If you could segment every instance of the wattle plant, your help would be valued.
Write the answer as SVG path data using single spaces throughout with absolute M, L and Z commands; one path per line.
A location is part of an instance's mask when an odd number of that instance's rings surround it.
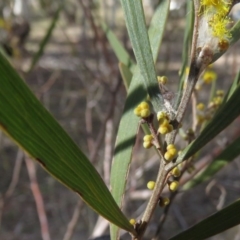
M 8 61 L 0 53 L 0 128 L 21 148 L 45 169 L 50 174 L 73 191 L 89 205 L 92 209 L 105 218 L 111 223 L 110 228 L 111 240 L 119 239 L 119 230 L 124 229 L 134 240 L 147 239 L 158 239 L 165 219 L 160 221 L 157 225 L 157 229 L 153 237 L 144 235 L 158 206 L 163 207 L 166 215 L 175 197 L 180 190 L 187 190 L 207 180 L 240 154 L 240 135 L 233 140 L 229 136 L 230 143 L 218 155 L 213 157 L 204 170 L 194 167 L 200 155 L 205 153 L 201 149 L 227 127 L 240 115 L 240 70 L 236 75 L 226 91 L 216 88 L 217 73 L 210 66 L 229 49 L 240 37 L 240 21 L 234 23 L 228 15 L 233 7 L 239 1 L 223 0 L 201 0 L 187 1 L 187 7 L 186 24 L 182 57 L 182 64 L 177 81 L 179 88 L 179 97 L 174 105 L 172 101 L 173 96 L 167 76 L 157 76 L 156 65 L 169 12 L 170 0 L 161 0 L 157 6 L 148 29 L 146 23 L 142 0 L 121 0 L 128 33 L 136 59 L 136 63 L 130 57 L 118 39 L 103 22 L 101 26 L 119 61 L 119 67 L 127 92 L 124 109 L 119 126 L 112 164 L 109 190 L 102 178 L 90 161 L 76 145 L 46 109 L 40 103 Z M 151 190 L 151 195 L 145 209 L 139 218 L 130 218 L 128 214 L 123 213 L 124 199 L 128 176 L 137 135 L 140 131 L 140 125 L 145 133 L 142 141 L 143 151 L 155 150 L 159 160 L 158 173 L 144 186 Z M 235 202 L 180 233 L 172 233 L 172 240 L 205 239 L 219 233 L 240 223 L 239 213 L 240 199 Z M 31 65 L 29 72 L 33 69 L 42 53 L 54 27 L 60 10 L 64 7 L 64 3 L 59 9 Z M 212 87 L 209 97 L 205 102 L 199 99 L 204 84 Z M 192 109 L 187 120 L 184 116 L 193 95 Z M 192 168 L 195 172 L 187 182 L 183 182 L 183 178 Z M 185 121 L 189 121 L 187 125 L 192 127 L 186 128 Z M 196 174 L 201 170 L 201 174 Z

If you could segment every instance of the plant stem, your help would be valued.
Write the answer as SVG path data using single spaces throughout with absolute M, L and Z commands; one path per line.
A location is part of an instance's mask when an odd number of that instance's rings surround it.
M 139 240 L 142 239 L 143 236 L 147 226 L 155 209 L 157 204 L 158 204 L 159 198 L 164 186 L 165 180 L 167 176 L 168 172 L 166 171 L 165 170 L 164 165 L 165 163 L 163 159 L 161 159 L 160 163 L 159 170 L 155 186 L 153 193 L 149 201 L 145 211 L 142 218 L 142 222 L 137 232 L 138 232 L 138 235 L 136 239 L 135 237 L 135 240 Z
M 190 70 L 189 75 L 187 81 L 186 88 L 184 92 L 179 106 L 177 112 L 176 116 L 174 120 L 178 125 L 179 127 L 180 122 L 181 122 L 187 107 L 189 101 L 193 90 L 194 90 L 195 85 L 201 72 L 201 68 L 199 66 L 196 62 L 196 48 L 198 36 L 199 15 L 198 11 L 199 7 L 199 4 L 197 0 L 194 0 L 195 17 L 194 24 L 193 40 L 192 41 L 191 59 Z M 167 145 L 174 143 L 176 135 L 178 131 L 178 127 L 172 131 L 167 137 L 166 139 Z

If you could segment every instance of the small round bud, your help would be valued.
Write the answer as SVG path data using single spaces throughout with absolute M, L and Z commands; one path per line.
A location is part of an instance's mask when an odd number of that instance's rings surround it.
M 141 108 L 140 107 L 136 107 L 134 110 L 134 114 L 139 117 L 141 116 Z
M 202 85 L 198 84 L 195 85 L 195 90 L 198 91 L 200 91 L 202 89 Z
M 141 102 L 139 105 L 140 108 L 141 106 L 141 109 L 149 109 L 149 104 L 146 102 Z
M 177 149 L 176 148 L 174 144 L 170 144 L 167 146 L 167 150 L 173 149 Z
M 229 41 L 222 39 L 224 40 L 220 40 L 218 43 L 218 46 L 220 51 L 226 51 L 228 49 L 229 45 Z
M 160 207 L 164 207 L 168 205 L 170 203 L 170 199 L 166 197 L 160 197 L 159 201 L 159 205 Z
M 159 122 L 160 119 L 167 118 L 167 116 L 166 112 L 162 111 L 161 111 L 157 113 L 157 118 Z
M 157 78 L 159 83 L 160 83 L 164 85 L 168 82 L 168 78 L 165 76 L 158 76 Z
M 198 110 L 202 111 L 203 109 L 204 111 L 205 105 L 202 103 L 198 103 L 200 104 L 196 104 L 198 105 L 196 106 Z
M 177 155 L 177 149 L 172 148 L 166 151 L 174 157 Z
M 203 77 L 203 82 L 207 84 L 209 84 L 216 80 L 217 79 L 217 75 L 214 71 L 210 70 L 206 71 L 205 70 L 205 74 L 204 72 L 202 79 Z
M 164 155 L 164 157 L 166 161 L 170 161 L 173 160 L 174 156 L 172 155 L 167 151 Z
M 169 190 L 173 192 L 177 190 L 179 185 L 179 182 L 178 181 L 174 181 L 170 183 L 169 186 Z
M 150 114 L 151 114 L 149 109 L 144 109 L 142 110 L 141 111 L 141 116 L 142 118 L 146 118 L 150 116 Z
M 152 141 L 153 137 L 152 135 L 145 135 L 143 139 L 143 141 Z
M 143 143 L 143 147 L 147 149 L 151 148 L 152 147 L 152 143 L 149 141 L 144 141 Z
M 155 182 L 153 181 L 149 181 L 147 184 L 147 188 L 151 190 L 153 190 L 155 186 Z
M 167 118 L 163 118 L 159 120 L 159 124 L 162 126 L 168 127 L 169 125 L 169 120 Z
M 135 225 L 136 224 L 136 220 L 134 219 L 130 219 L 129 221 L 131 225 Z
M 160 126 L 158 130 L 159 133 L 164 135 L 167 134 L 169 130 L 168 127 L 162 126 Z
M 224 95 L 224 91 L 222 90 L 217 90 L 216 93 L 217 96 L 223 97 Z
M 181 174 L 181 173 L 178 167 L 175 167 L 172 171 L 172 175 L 175 177 L 179 177 Z

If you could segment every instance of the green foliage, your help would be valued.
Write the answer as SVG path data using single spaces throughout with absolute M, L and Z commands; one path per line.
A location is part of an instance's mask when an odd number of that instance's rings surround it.
M 240 219 L 238 214 L 236 214 L 236 210 L 239 209 L 240 205 L 240 200 L 238 200 L 234 202 L 234 203 L 227 207 L 221 210 L 202 221 L 183 232 L 168 240 L 199 240 L 206 239 L 221 232 L 237 225 L 240 224 Z
M 87 158 L 75 144 L 56 121 L 41 104 L 36 98 L 4 57 L 0 54 L 0 81 L 1 85 L 0 92 L 0 125 L 2 130 L 8 135 L 24 150 L 44 168 L 48 172 L 69 188 L 75 192 L 90 206 L 97 212 L 102 215 L 107 219 L 122 228 L 134 233 L 133 228 L 117 206 L 103 180 Z
M 127 95 L 117 135 L 111 171 L 110 182 L 111 194 L 97 171 L 87 158 L 45 108 L 41 104 L 29 89 L 7 60 L 0 54 L 0 128 L 9 136 L 50 174 L 81 197 L 89 206 L 112 223 L 110 229 L 112 240 L 119 239 L 119 228 L 125 229 L 137 239 L 141 239 L 157 205 L 162 197 L 163 188 L 168 185 L 174 193 L 169 193 L 172 200 L 175 196 L 181 177 L 202 152 L 202 149 L 231 124 L 240 114 L 240 71 L 236 76 L 225 97 L 221 97 L 221 105 L 213 106 L 215 112 L 210 117 L 205 119 L 205 124 L 195 123 L 195 127 L 185 135 L 187 142 L 181 141 L 185 148 L 177 156 L 177 147 L 167 140 L 169 132 L 177 134 L 182 120 L 177 118 L 179 112 L 185 113 L 186 106 L 182 110 L 180 102 L 188 103 L 201 72 L 205 70 L 209 64 L 215 61 L 224 54 L 227 49 L 220 50 L 221 44 L 232 45 L 240 38 L 240 20 L 235 24 L 228 35 L 231 39 L 222 39 L 218 43 L 216 38 L 206 38 L 209 42 L 198 39 L 201 34 L 202 20 L 217 5 L 201 6 L 202 1 L 187 1 L 186 25 L 183 42 L 181 68 L 179 74 L 178 88 L 180 92 L 176 110 L 164 93 L 169 93 L 165 83 L 158 82 L 156 66 L 159 51 L 163 38 L 168 17 L 170 0 L 163 0 L 157 5 L 148 30 L 145 17 L 142 0 L 121 0 L 129 37 L 136 59 L 136 64 L 114 33 L 105 23 L 101 22 L 101 28 L 107 39 L 119 62 L 119 69 L 127 91 Z M 131 225 L 121 210 L 124 204 L 124 198 L 132 156 L 140 121 L 147 123 L 143 128 L 146 133 L 152 133 L 149 146 L 154 146 L 159 157 L 160 167 L 150 199 L 142 217 L 145 222 L 138 222 L 135 226 Z M 240 205 L 240 201 L 238 200 L 234 203 L 172 238 L 172 240 L 205 239 L 240 223 L 240 219 L 236 213 Z M 240 139 L 238 135 L 202 172 L 183 186 L 181 190 L 187 190 L 209 179 L 240 154 Z M 63 2 L 56 12 L 44 37 L 39 45 L 39 49 L 33 58 L 28 72 L 32 71 L 34 67 L 43 54 L 45 48 L 54 30 L 60 14 L 64 7 Z M 133 114 L 135 107 L 142 101 L 148 101 L 151 105 L 151 114 L 140 119 Z M 213 83 L 209 98 L 211 101 L 216 93 L 217 83 Z M 193 110 L 191 114 L 193 121 L 197 119 L 196 108 L 193 101 Z M 158 129 L 166 123 L 169 127 L 168 131 L 164 133 Z M 191 67 L 184 89 L 186 70 L 188 63 Z M 177 176 L 169 172 L 177 167 Z M 175 152 L 170 157 L 166 157 L 169 152 Z M 159 112 L 165 116 L 161 117 L 155 115 Z M 214 25 L 213 21 L 205 26 Z M 95 27 L 92 17 L 91 25 Z M 192 86 L 191 91 L 185 90 Z M 96 40 L 98 35 L 95 28 Z M 205 31 L 206 35 L 212 32 Z M 189 63 L 190 52 L 192 57 Z M 184 132 L 184 126 L 180 131 Z M 166 215 L 168 210 L 164 210 Z

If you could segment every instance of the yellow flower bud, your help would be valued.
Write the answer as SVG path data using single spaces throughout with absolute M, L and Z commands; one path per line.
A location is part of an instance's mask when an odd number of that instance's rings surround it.
M 129 221 L 131 225 L 135 225 L 136 224 L 136 220 L 134 219 L 130 219 Z
M 168 161 L 169 161 L 173 160 L 174 156 L 167 151 L 164 155 L 165 160 Z
M 146 102 L 141 102 L 139 105 L 140 108 L 141 106 L 141 109 L 149 109 L 149 104 Z
M 173 192 L 177 190 L 179 185 L 179 182 L 178 181 L 174 181 L 170 183 L 169 186 L 169 190 Z
M 160 207 L 164 207 L 170 203 L 170 199 L 166 197 L 161 197 L 159 201 L 159 205 Z
M 165 76 L 158 76 L 157 78 L 159 83 L 160 83 L 164 85 L 168 82 L 168 78 Z
M 199 103 L 196 107 L 197 107 L 197 109 L 201 111 L 204 110 L 205 106 L 203 103 Z
M 197 84 L 196 83 L 195 88 L 196 91 L 200 91 L 202 88 L 203 87 L 199 84 Z
M 153 181 L 149 181 L 147 184 L 147 188 L 151 190 L 153 190 L 155 186 L 155 182 Z
M 208 84 L 211 83 L 217 79 L 217 75 L 214 71 L 208 70 L 209 71 L 205 71 L 205 73 L 204 73 L 202 78 L 203 78 L 204 83 Z
M 179 177 L 181 174 L 181 173 L 178 167 L 175 167 L 172 171 L 172 175 L 175 177 Z
M 164 126 L 168 127 L 169 125 L 169 120 L 167 118 L 163 118 L 159 120 L 159 124 L 162 126 Z
M 141 116 L 142 118 L 146 118 L 150 116 L 150 110 L 148 109 L 145 109 L 141 110 Z
M 151 148 L 152 147 L 152 143 L 149 141 L 144 141 L 143 143 L 143 147 L 147 149 Z
M 166 151 L 174 157 L 177 155 L 177 149 L 172 148 Z
M 167 146 L 167 150 L 173 149 L 177 149 L 176 148 L 174 144 L 170 144 Z
M 143 139 L 143 141 L 152 141 L 153 137 L 152 135 L 145 135 Z
M 159 122 L 160 119 L 167 118 L 167 116 L 166 112 L 162 111 L 161 111 L 157 113 L 157 118 Z
M 141 116 L 141 108 L 139 106 L 134 109 L 134 114 L 139 117 Z
M 162 126 L 160 126 L 158 130 L 159 133 L 165 135 L 163 134 L 167 134 L 169 130 L 168 127 Z
M 216 93 L 217 96 L 223 97 L 224 95 L 224 91 L 222 90 L 217 90 Z

